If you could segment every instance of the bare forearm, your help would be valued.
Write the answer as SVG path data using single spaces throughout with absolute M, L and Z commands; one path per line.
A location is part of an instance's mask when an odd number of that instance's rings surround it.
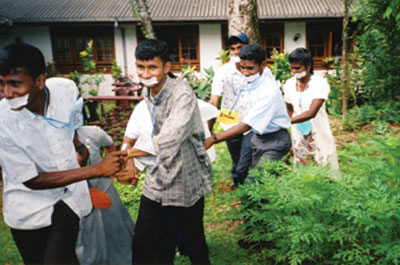
M 251 129 L 251 127 L 245 123 L 241 122 L 240 123 L 227 130 L 224 131 L 217 134 L 216 136 L 218 140 L 218 142 L 228 140 L 233 138 L 241 134 L 242 134 Z
M 306 111 L 294 117 L 291 117 L 291 122 L 294 123 L 298 123 L 306 121 L 311 119 L 315 117 L 322 106 L 325 100 L 323 99 L 313 99 L 312 104 L 311 102 L 310 108 Z
M 149 156 L 153 155 L 149 153 L 135 148 L 134 148 L 127 150 L 128 154 L 127 158 L 141 157 L 145 156 Z
M 35 189 L 45 189 L 56 188 L 66 186 L 75 182 L 87 179 L 101 175 L 97 164 L 93 165 L 75 169 L 56 172 L 44 172 L 40 173 L 37 177 L 30 180 L 24 183 L 28 188 Z
M 105 158 L 99 163 L 92 165 L 80 168 L 67 170 L 63 171 L 53 172 L 44 172 L 40 173 L 34 178 L 24 183 L 28 188 L 35 189 L 45 189 L 61 187 L 68 185 L 75 182 L 94 177 L 99 176 L 110 176 L 114 174 L 122 168 L 120 167 L 124 164 L 127 153 L 126 151 L 119 151 L 107 154 Z
M 127 150 L 131 149 L 134 145 L 136 141 L 136 139 L 133 139 L 125 136 L 122 143 L 121 150 Z
M 309 112 L 311 111 L 307 111 L 305 112 L 304 112 L 296 116 L 291 118 L 291 122 L 292 124 L 296 123 L 300 123 L 311 119 L 315 117 L 316 116 Z
M 215 106 L 216 107 L 218 107 L 219 100 L 220 96 L 216 95 L 212 95 L 210 101 L 209 99 L 209 103 Z
M 228 140 L 233 138 L 251 129 L 251 127 L 245 123 L 242 122 L 227 130 L 209 137 L 207 138 L 205 142 L 205 146 L 206 150 L 208 149 L 213 145 L 222 141 Z

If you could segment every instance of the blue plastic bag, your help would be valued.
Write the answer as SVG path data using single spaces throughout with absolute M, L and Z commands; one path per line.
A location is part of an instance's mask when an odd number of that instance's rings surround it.
M 310 120 L 300 123 L 295 124 L 296 128 L 301 134 L 306 135 L 310 134 L 312 130 L 312 125 Z

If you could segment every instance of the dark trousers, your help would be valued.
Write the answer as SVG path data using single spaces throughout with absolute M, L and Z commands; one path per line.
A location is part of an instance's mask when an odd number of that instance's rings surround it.
M 289 133 L 287 129 L 281 129 L 275 132 L 261 135 L 255 134 L 254 135 L 251 140 L 252 150 L 253 148 L 252 155 L 252 167 L 256 166 L 262 158 L 263 159 L 269 161 L 275 161 L 280 160 L 286 156 L 289 152 L 291 147 L 291 138 Z
M 79 218 L 62 200 L 54 206 L 54 211 L 52 217 L 52 225 L 44 228 L 32 230 L 27 230 L 11 229 L 12 235 L 25 264 L 47 264 L 51 265 L 60 264 L 79 264 L 78 260 L 75 253 L 75 248 L 79 227 Z
M 248 134 L 239 136 L 226 141 L 228 149 L 230 153 L 232 161 L 232 169 L 231 171 L 233 181 L 236 187 L 239 184 L 243 184 L 247 176 L 249 168 L 251 164 L 252 160 L 252 152 L 251 139 L 253 135 L 253 132 L 249 132 Z
M 208 249 L 205 239 L 203 225 L 204 198 L 199 199 L 192 207 L 185 207 L 163 206 L 159 203 L 151 200 L 142 195 L 139 210 L 138 218 L 136 223 L 132 245 L 133 259 L 133 264 L 173 264 L 173 260 L 167 262 L 163 260 L 161 248 L 165 245 L 164 239 L 165 231 L 168 227 L 167 222 L 170 215 L 173 215 L 176 221 L 183 238 L 184 243 L 189 257 L 192 264 L 210 264 L 209 260 Z M 173 237 L 171 240 L 175 240 Z

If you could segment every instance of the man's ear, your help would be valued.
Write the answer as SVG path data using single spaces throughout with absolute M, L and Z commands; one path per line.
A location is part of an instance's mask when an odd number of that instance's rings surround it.
M 167 61 L 164 65 L 164 74 L 168 74 L 166 73 L 170 72 L 172 65 L 170 61 Z
M 45 74 L 40 74 L 36 79 L 35 81 L 36 87 L 40 89 L 40 90 L 44 88 L 46 79 L 45 76 Z
M 264 69 L 266 66 L 267 68 L 267 62 L 265 59 L 261 64 L 261 68 Z

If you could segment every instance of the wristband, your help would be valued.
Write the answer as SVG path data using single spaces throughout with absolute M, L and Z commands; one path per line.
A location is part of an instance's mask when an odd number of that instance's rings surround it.
M 75 145 L 75 148 L 76 152 L 81 153 L 82 151 L 86 146 L 82 143 L 81 145 L 77 147 Z
M 212 137 L 215 143 L 218 143 L 218 140 L 216 134 L 213 134 Z

